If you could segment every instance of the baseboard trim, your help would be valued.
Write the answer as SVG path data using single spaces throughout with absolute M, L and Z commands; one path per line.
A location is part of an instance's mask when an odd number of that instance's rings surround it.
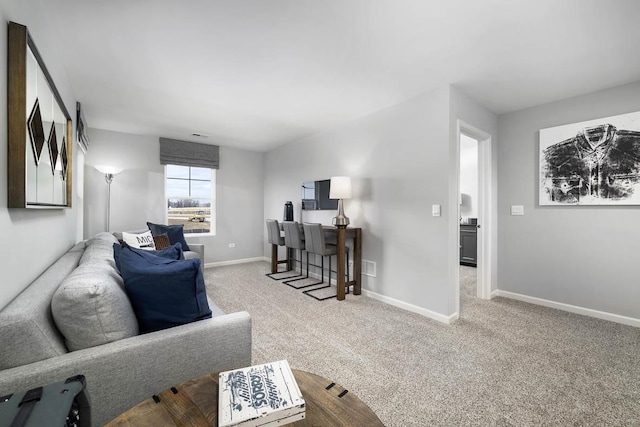
M 370 291 L 363 289 L 362 294 L 366 296 L 394 306 L 429 318 L 449 325 L 459 318 L 459 313 L 455 313 L 449 316 L 443 315 L 439 313 L 408 303 L 386 296 Z
M 640 327 L 640 319 L 610 313 L 582 307 L 543 299 L 501 290 L 496 290 L 496 296 L 498 296 L 513 299 L 529 303 L 587 316 L 636 327 Z
M 217 262 L 207 263 L 205 264 L 205 268 L 231 265 L 247 263 L 261 261 L 266 261 L 270 262 L 270 258 L 262 257 L 256 257 L 252 258 L 249 258 L 233 260 Z
M 492 299 L 500 295 L 498 295 L 498 290 L 493 290 L 495 291 L 492 291 L 490 295 L 490 299 Z
M 450 324 L 459 319 L 459 313 L 457 312 L 449 316 L 443 315 L 439 313 L 417 306 L 389 297 L 364 289 L 362 289 L 362 295 L 378 300 L 385 303 L 426 317 L 446 324 Z M 217 265 L 230 265 L 231 263 L 236 264 L 243 262 L 251 262 L 260 260 L 271 263 L 271 258 L 267 257 L 259 257 L 246 260 L 239 260 L 239 262 L 214 263 Z M 320 274 L 313 272 L 309 273 L 310 278 L 320 279 Z M 333 286 L 335 286 L 335 281 L 333 281 Z

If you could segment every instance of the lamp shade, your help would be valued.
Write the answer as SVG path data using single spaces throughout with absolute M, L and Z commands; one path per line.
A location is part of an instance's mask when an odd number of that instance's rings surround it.
M 104 165 L 96 165 L 95 168 L 99 171 L 104 174 L 107 174 L 116 175 L 122 172 L 125 169 L 119 167 Z
M 340 176 L 330 178 L 330 192 L 329 199 L 350 199 L 352 196 L 351 181 L 350 177 Z

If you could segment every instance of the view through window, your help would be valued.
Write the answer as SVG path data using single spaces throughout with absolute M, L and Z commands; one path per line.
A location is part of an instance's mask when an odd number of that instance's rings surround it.
M 169 225 L 184 224 L 184 233 L 215 233 L 215 170 L 206 168 L 172 165 L 166 165 L 167 222 Z

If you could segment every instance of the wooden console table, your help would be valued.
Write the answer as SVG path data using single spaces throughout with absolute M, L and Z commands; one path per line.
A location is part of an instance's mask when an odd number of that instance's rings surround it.
M 107 427 L 184 426 L 218 426 L 218 380 L 220 376 L 216 373 L 202 376 L 182 383 L 144 401 L 120 415 L 106 425 Z M 293 426 L 323 426 L 384 427 L 384 425 L 371 409 L 352 393 L 324 378 L 311 373 L 293 369 L 293 374 L 305 400 L 305 419 L 289 424 Z
M 361 295 L 361 278 L 362 256 L 362 229 L 358 227 L 336 228 L 338 227 L 325 225 L 322 229 L 328 234 L 336 234 L 337 250 L 337 300 L 345 300 L 345 288 L 347 285 L 345 278 L 346 272 L 345 268 L 346 262 L 346 239 L 349 238 L 353 240 L 353 279 L 349 281 L 348 286 L 353 285 L 353 295 Z M 285 261 L 278 261 L 278 245 L 272 245 L 271 258 L 271 273 L 277 273 L 277 269 L 278 263 L 284 263 Z M 292 269 L 293 256 L 287 248 L 287 256 L 286 260 L 288 270 Z
M 362 232 L 361 228 L 351 227 L 343 228 L 339 228 L 332 226 L 324 226 L 323 229 L 329 233 L 336 233 L 337 237 L 337 291 L 337 300 L 345 300 L 345 288 L 347 284 L 345 279 L 346 249 L 346 239 L 349 238 L 353 239 L 353 278 L 348 284 L 353 286 L 353 295 L 361 295 L 361 277 L 362 255 Z

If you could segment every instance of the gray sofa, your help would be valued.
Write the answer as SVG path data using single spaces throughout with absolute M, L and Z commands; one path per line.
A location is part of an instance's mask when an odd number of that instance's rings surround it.
M 146 398 L 185 380 L 212 372 L 227 370 L 250 365 L 252 342 L 250 315 L 245 312 L 225 314 L 210 300 L 213 318 L 137 336 L 137 322 L 127 310 L 128 299 L 121 299 L 124 291 L 109 248 L 116 240 L 112 234 L 102 233 L 94 238 L 76 245 L 61 257 L 0 312 L 0 396 L 63 380 L 77 374 L 85 375 L 90 396 L 93 426 L 102 425 Z M 111 342 L 94 345 L 92 336 L 84 336 L 96 326 L 81 316 L 92 310 L 93 317 L 97 314 L 100 330 L 94 333 L 99 340 Z M 86 304 L 64 305 L 63 296 L 80 294 L 92 300 Z M 126 332 L 116 331 L 108 321 L 126 323 Z M 82 321 L 68 323 L 68 317 L 77 312 Z M 67 348 L 87 344 L 93 346 L 72 351 Z M 62 334 L 58 325 L 66 317 L 67 323 Z M 79 337 L 68 336 L 75 329 Z M 110 307 L 103 304 L 116 304 L 121 307 Z M 93 309 L 94 303 L 104 307 Z

